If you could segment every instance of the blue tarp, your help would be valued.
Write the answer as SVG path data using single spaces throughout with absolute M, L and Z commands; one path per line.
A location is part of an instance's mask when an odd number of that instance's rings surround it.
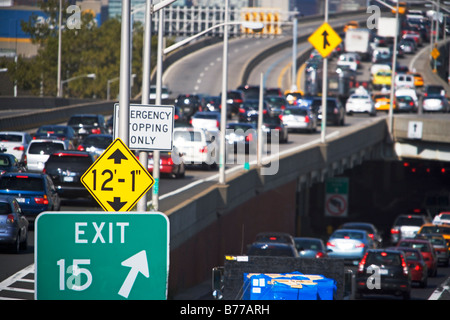
M 244 274 L 244 292 L 243 299 L 246 300 L 332 300 L 337 288 L 335 280 L 327 278 L 321 275 L 307 275 L 297 272 L 285 274 Z

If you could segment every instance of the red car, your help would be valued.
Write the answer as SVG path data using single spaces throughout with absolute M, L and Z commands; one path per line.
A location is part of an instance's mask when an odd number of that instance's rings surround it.
M 428 275 L 433 277 L 437 275 L 437 271 L 438 263 L 436 255 L 433 246 L 429 240 L 417 239 L 402 239 L 397 243 L 397 247 L 407 247 L 416 249 L 420 250 L 421 253 L 427 265 L 428 269 Z
M 168 175 L 175 178 L 183 178 L 185 175 L 185 165 L 181 156 L 176 155 L 171 152 L 166 152 L 160 151 L 160 175 Z M 148 164 L 148 170 L 151 175 L 153 172 L 153 153 L 149 153 Z
M 411 277 L 412 282 L 418 282 L 421 288 L 427 287 L 428 275 L 428 267 L 421 253 L 418 249 L 407 247 L 395 247 L 389 249 L 399 250 L 404 252 L 407 264 L 410 271 Z

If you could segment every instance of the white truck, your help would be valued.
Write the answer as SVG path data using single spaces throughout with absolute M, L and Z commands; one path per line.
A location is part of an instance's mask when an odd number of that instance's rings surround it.
M 357 28 L 359 29 L 350 29 L 346 31 L 345 38 L 345 51 L 351 53 L 351 52 L 358 53 L 364 61 L 370 60 L 371 56 L 370 35 L 370 31 L 367 29 Z

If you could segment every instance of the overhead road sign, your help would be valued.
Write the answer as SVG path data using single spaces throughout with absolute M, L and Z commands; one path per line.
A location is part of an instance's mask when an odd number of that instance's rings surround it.
M 162 105 L 147 105 L 131 104 L 129 107 L 130 112 L 129 119 L 129 141 L 128 146 L 131 150 L 150 151 L 171 151 L 173 147 L 174 110 L 175 110 L 174 106 Z M 118 116 L 119 105 L 115 103 L 114 123 L 119 123 Z M 114 130 L 114 137 L 117 138 L 117 130 Z
M 341 38 L 329 24 L 325 22 L 307 39 L 321 55 L 323 58 L 327 58 L 332 51 L 342 42 Z
M 153 185 L 155 181 L 149 173 L 120 138 L 116 138 L 112 143 L 81 177 L 82 183 L 105 211 L 130 211 L 136 203 Z
M 169 221 L 165 214 L 158 212 L 143 212 L 116 214 L 108 214 L 96 212 L 44 212 L 39 215 L 36 221 L 35 246 L 35 300 L 117 300 L 121 299 L 146 300 L 167 300 L 169 260 Z

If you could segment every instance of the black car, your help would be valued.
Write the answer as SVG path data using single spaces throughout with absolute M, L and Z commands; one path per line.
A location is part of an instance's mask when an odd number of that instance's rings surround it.
M 89 191 L 87 190 L 80 180 L 82 176 L 94 162 L 94 158 L 91 153 L 83 151 L 64 151 L 51 154 L 45 165 L 44 172 L 50 176 L 55 186 L 57 191 L 61 198 L 70 198 L 85 197 L 90 195 Z
M 255 121 L 255 117 L 257 118 L 259 107 L 259 100 L 255 99 L 249 99 L 245 101 L 244 102 L 239 109 L 239 114 L 238 118 L 239 122 L 253 122 Z M 264 101 L 263 104 L 263 113 L 265 114 L 269 114 L 269 107 L 268 103 Z
M 332 98 L 328 97 L 326 101 L 327 107 L 327 124 L 331 124 L 339 126 L 343 126 L 345 123 L 345 109 L 337 98 Z M 322 119 L 322 97 L 315 97 L 312 102 L 311 107 L 313 111 L 315 111 L 318 116 L 319 121 L 323 120 Z
M 176 107 L 180 108 L 180 112 L 181 116 L 183 122 L 188 122 L 194 114 L 198 111 L 200 111 L 201 105 L 200 100 L 198 96 L 193 94 L 181 94 L 176 98 L 175 103 L 175 107 Z
M 279 243 L 283 243 L 293 245 L 295 246 L 295 242 L 293 237 L 289 234 L 284 232 L 263 232 L 256 235 L 255 242 L 264 242 Z
M 388 294 L 401 295 L 405 299 L 409 299 L 411 290 L 411 276 L 405 255 L 402 251 L 385 249 L 369 249 L 359 264 L 356 276 L 356 295 L 360 296 L 363 294 Z
M 72 141 L 75 137 L 75 133 L 74 129 L 70 126 L 62 125 L 45 125 L 40 127 L 39 127 L 34 135 L 35 140 L 36 139 L 52 139 L 67 140 Z
M 441 96 L 445 96 L 446 94 L 444 87 L 441 85 L 426 85 L 424 89 L 424 93 L 423 96 L 426 97 L 436 95 Z
M 5 153 L 0 153 L 0 175 L 5 173 L 8 172 L 22 172 L 26 171 L 26 168 L 16 159 L 14 155 Z
M 225 138 L 226 140 L 227 154 L 228 152 L 235 153 L 239 153 L 244 152 L 247 154 L 251 153 L 255 153 L 257 149 L 257 133 L 256 126 L 251 123 L 228 123 L 227 125 Z
M 238 114 L 239 110 L 239 109 L 242 105 L 245 99 L 245 97 L 243 91 L 239 90 L 229 90 L 231 91 L 227 91 L 227 116 L 229 119 L 232 114 Z M 221 99 L 221 93 L 218 98 Z M 221 105 L 221 101 L 220 100 L 219 106 Z
M 77 114 L 71 116 L 68 121 L 67 125 L 73 128 L 75 132 L 75 139 L 74 143 L 76 146 L 80 142 L 87 136 L 90 134 L 98 134 L 107 133 L 106 124 L 105 120 L 103 115 L 99 114 Z

